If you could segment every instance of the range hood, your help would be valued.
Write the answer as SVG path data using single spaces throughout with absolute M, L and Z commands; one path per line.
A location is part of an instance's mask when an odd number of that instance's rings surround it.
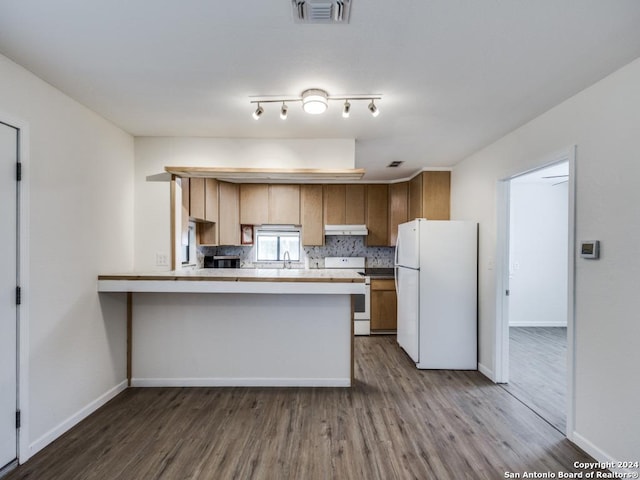
M 364 236 L 368 235 L 368 230 L 366 225 L 325 225 L 324 230 L 325 235 L 328 236 L 349 235 Z

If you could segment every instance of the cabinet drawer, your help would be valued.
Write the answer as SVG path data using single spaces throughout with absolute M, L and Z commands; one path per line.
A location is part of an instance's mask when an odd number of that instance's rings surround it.
M 386 291 L 390 290 L 395 291 L 395 283 L 394 279 L 371 279 L 371 290 L 382 291 Z

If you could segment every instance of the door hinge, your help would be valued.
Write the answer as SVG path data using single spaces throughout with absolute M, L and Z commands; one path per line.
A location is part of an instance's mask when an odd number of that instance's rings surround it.
M 509 296 L 510 294 L 510 290 L 507 289 L 505 292 L 506 296 Z
M 21 428 L 21 412 L 22 411 L 18 410 L 16 412 L 16 429 L 17 429 Z
M 21 288 L 22 287 L 18 286 L 16 288 L 16 305 L 21 305 Z
M 22 179 L 22 173 L 21 162 L 17 162 L 16 167 L 16 177 L 17 181 L 21 181 Z

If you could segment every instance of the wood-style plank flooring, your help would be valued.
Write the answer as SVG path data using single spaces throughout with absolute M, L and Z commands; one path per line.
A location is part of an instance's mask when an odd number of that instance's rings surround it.
M 5 480 L 30 479 L 98 480 L 109 479 L 270 479 L 368 479 L 503 479 L 506 473 L 574 471 L 572 463 L 591 459 L 506 391 L 474 371 L 419 371 L 399 348 L 393 335 L 355 338 L 356 383 L 353 388 L 161 388 L 128 389 L 7 476 Z
M 510 342 L 509 359 L 509 383 L 504 385 L 506 389 L 552 424 L 561 432 L 566 432 L 566 392 L 567 374 L 566 361 L 567 339 L 567 329 L 563 327 L 509 327 Z

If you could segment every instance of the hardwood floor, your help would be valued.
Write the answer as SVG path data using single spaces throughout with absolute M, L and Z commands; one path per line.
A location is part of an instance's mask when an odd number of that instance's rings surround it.
M 100 480 L 105 479 L 307 479 L 505 479 L 505 472 L 574 472 L 573 462 L 591 459 L 507 392 L 475 371 L 419 371 L 398 347 L 393 336 L 356 337 L 355 341 L 356 381 L 354 388 L 156 388 L 127 390 L 7 476 L 5 480 L 28 479 Z
M 566 367 L 567 329 L 562 327 L 510 327 L 509 380 L 508 384 L 502 386 L 552 424 L 561 432 L 566 432 L 566 395 L 567 371 Z

